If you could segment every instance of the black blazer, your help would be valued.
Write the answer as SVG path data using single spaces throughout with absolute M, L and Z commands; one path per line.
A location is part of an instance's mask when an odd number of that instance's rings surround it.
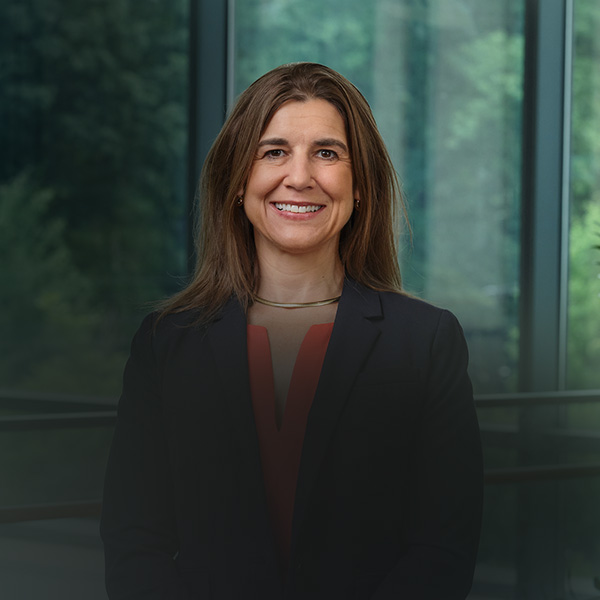
M 471 585 L 480 528 L 482 497 L 482 462 L 478 428 L 467 370 L 467 349 L 460 326 L 452 313 L 399 294 L 375 292 L 346 279 L 316 394 L 308 418 L 295 499 L 290 567 L 284 582 L 279 575 L 266 503 L 248 379 L 245 316 L 236 300 L 230 300 L 217 321 L 205 328 L 189 326 L 198 315 L 191 312 L 166 317 L 153 332 L 155 314 L 145 319 L 135 337 L 125 372 L 117 426 L 108 464 L 101 529 L 106 555 L 106 582 L 110 598 L 169 599 L 375 599 L 465 599 Z

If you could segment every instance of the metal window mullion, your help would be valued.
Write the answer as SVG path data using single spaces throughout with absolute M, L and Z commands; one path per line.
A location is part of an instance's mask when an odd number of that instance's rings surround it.
M 572 117 L 572 74 L 573 70 L 574 6 L 573 0 L 565 0 L 564 49 L 563 122 L 561 210 L 561 240 L 560 291 L 558 346 L 558 390 L 565 390 L 567 386 L 567 371 L 568 365 L 567 354 L 569 282 L 569 261 L 570 215 L 571 181 L 571 139 Z
M 527 15 L 524 114 L 521 294 L 521 326 L 520 391 L 543 391 L 559 389 L 559 347 L 561 336 L 562 234 L 564 101 L 565 33 L 565 0 L 528 0 Z
M 188 148 L 188 177 L 187 194 L 189 205 L 188 215 L 193 213 L 198 181 L 204 160 L 225 119 L 227 106 L 228 48 L 228 3 L 224 1 L 204 0 L 190 0 L 189 87 L 189 102 L 188 111 L 189 125 Z M 188 254 L 190 272 L 193 266 L 193 219 L 188 220 Z
M 235 99 L 235 54 L 236 56 L 235 18 L 236 14 L 235 7 L 236 0 L 227 0 L 228 4 L 227 23 L 227 87 L 226 91 L 227 105 L 228 114 L 233 106 Z
M 565 48 L 566 0 L 527 0 L 523 130 L 523 164 L 521 290 L 520 392 L 539 392 L 558 391 L 563 380 L 560 345 L 564 342 L 564 286 L 563 209 L 565 109 Z M 517 486 L 517 523 L 519 543 L 516 553 L 516 581 L 515 598 L 538 598 L 541 581 L 549 597 L 562 597 L 566 568 L 564 552 L 564 499 L 560 482 L 547 481 L 543 486 Z M 538 464 L 558 465 L 562 463 L 561 447 L 545 435 L 546 431 L 560 429 L 563 419 L 563 406 L 523 406 L 520 410 L 516 445 L 519 469 Z

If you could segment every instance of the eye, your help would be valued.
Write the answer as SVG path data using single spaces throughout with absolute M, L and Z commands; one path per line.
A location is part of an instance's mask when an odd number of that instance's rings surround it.
M 319 157 L 320 157 L 327 160 L 333 160 L 337 158 L 338 158 L 338 154 L 334 151 L 330 149 L 320 149 L 317 153 Z
M 280 158 L 284 156 L 284 151 L 281 149 L 273 149 L 266 151 L 264 156 L 268 158 Z

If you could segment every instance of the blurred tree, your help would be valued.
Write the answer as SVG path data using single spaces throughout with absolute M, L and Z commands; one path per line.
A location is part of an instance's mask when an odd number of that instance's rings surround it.
M 594 0 L 586 0 L 575 3 L 574 34 L 574 52 L 572 88 L 572 139 L 571 143 L 572 155 L 571 169 L 572 193 L 572 205 L 576 218 L 585 212 L 586 204 L 592 200 L 600 186 L 600 112 L 599 108 L 600 88 L 600 70 L 597 65 L 600 58 L 600 41 L 597 34 L 600 29 L 600 3 Z
M 568 365 L 568 386 L 577 389 L 600 388 L 600 306 L 599 253 L 595 249 L 600 231 L 600 142 L 600 71 L 597 64 L 600 59 L 600 44 L 597 33 L 600 28 L 600 3 L 593 1 L 575 2 L 572 117 L 571 164 L 571 206 L 569 296 Z
M 7 184 L 0 186 L 0 253 L 3 257 L 1 294 L 3 310 L 0 314 L 0 342 L 1 346 L 0 379 L 3 383 L 12 380 L 34 380 L 36 370 L 46 357 L 49 348 L 60 347 L 63 340 L 70 340 L 82 329 L 87 330 L 91 324 L 82 317 L 82 312 L 89 298 L 89 283 L 74 266 L 71 253 L 65 241 L 65 220 L 50 215 L 54 194 L 50 189 L 35 189 L 30 172 L 23 172 Z
M 574 217 L 571 227 L 570 255 L 569 302 L 568 376 L 568 384 L 570 389 L 591 389 L 600 387 L 600 376 L 598 366 L 600 362 L 600 252 L 596 249 L 600 235 L 600 197 L 596 193 L 595 200 L 586 203 L 583 213 Z
M 520 110 L 522 79 L 522 3 L 515 0 L 492 4 L 466 0 L 414 2 L 337 0 L 325 4 L 312 0 L 261 0 L 236 3 L 236 93 L 275 65 L 296 59 L 327 63 L 349 77 L 371 101 L 403 181 L 416 233 L 414 249 L 404 267 L 408 287 L 457 310 L 478 350 L 493 343 L 496 349 L 478 365 L 481 389 L 501 389 L 504 383 L 497 373 L 483 373 L 485 361 L 509 371 L 515 358 L 520 186 Z M 82 316 L 75 330 L 109 354 L 112 347 L 124 353 L 140 306 L 172 291 L 185 268 L 184 154 L 186 142 L 187 2 L 135 2 L 131 0 L 91 0 L 83 4 L 74 0 L 7 0 L 0 5 L 0 51 L 4 57 L 0 74 L 0 136 L 4 160 L 0 162 L 0 181 L 4 193 L 16 194 L 15 183 L 36 193 L 49 194 L 40 228 L 47 222 L 61 223 L 60 239 L 73 278 L 64 277 L 65 288 L 77 281 L 87 292 L 77 294 Z M 582 216 L 599 179 L 598 112 L 595 108 L 600 84 L 595 37 L 600 3 L 578 3 L 573 136 L 574 226 Z M 105 376 L 91 353 L 87 371 L 90 390 Z M 17 381 L 17 371 L 3 385 L 35 386 L 32 379 Z M 35 345 L 34 333 L 26 342 Z
M 69 273 L 58 285 L 45 281 L 46 264 L 31 260 L 24 278 L 37 284 L 37 302 L 47 302 L 35 329 L 12 333 L 40 359 L 36 372 L 7 371 L 1 387 L 97 392 L 118 389 L 123 358 L 140 312 L 148 310 L 146 304 L 172 292 L 178 284 L 173 276 L 185 271 L 185 188 L 187 41 L 187 2 L 136 2 L 132 0 L 34 0 L 27 2 L 8 0 L 0 5 L 0 53 L 4 58 L 0 76 L 0 143 L 7 160 L 0 161 L 0 183 L 4 183 L 1 202 L 14 207 L 13 197 L 21 195 L 22 206 L 31 208 L 30 224 L 48 237 L 60 224 L 60 232 L 52 238 L 66 258 L 61 267 Z M 25 302 L 12 305 L 14 323 L 26 321 L 31 306 Z M 19 272 L 16 253 L 10 251 L 2 266 L 3 272 Z M 43 330 L 55 329 L 55 341 L 44 338 Z M 63 345 L 73 348 L 60 360 Z M 11 217 L 26 218 L 24 209 Z M 34 239 L 21 238 L 21 247 Z
M 237 2 L 235 6 L 236 34 L 235 92 L 239 93 L 261 75 L 281 64 L 297 61 L 310 61 L 328 65 L 346 76 L 368 96 L 371 85 L 371 60 L 374 37 L 374 16 L 371 4 L 360 0 L 332 0 L 326 3 L 316 0 L 258 0 Z

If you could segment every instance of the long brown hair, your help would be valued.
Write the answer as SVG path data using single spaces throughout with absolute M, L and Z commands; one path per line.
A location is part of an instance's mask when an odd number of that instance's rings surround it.
M 202 309 L 200 320 L 206 322 L 211 320 L 232 295 L 236 296 L 244 309 L 249 306 L 258 287 L 259 276 L 252 226 L 236 202 L 237 192 L 245 188 L 260 137 L 277 110 L 288 100 L 304 102 L 313 99 L 323 99 L 334 105 L 344 119 L 349 146 L 354 182 L 360 201 L 360 210 L 355 210 L 350 220 L 341 233 L 339 251 L 346 275 L 371 289 L 401 292 L 401 279 L 397 256 L 397 235 L 401 214 L 407 223 L 405 206 L 393 166 L 367 101 L 353 84 L 332 69 L 316 63 L 294 63 L 278 67 L 262 76 L 242 93 L 209 152 L 202 171 L 199 188 L 195 237 L 197 262 L 193 278 L 186 288 L 162 304 L 162 315 L 190 309 Z

